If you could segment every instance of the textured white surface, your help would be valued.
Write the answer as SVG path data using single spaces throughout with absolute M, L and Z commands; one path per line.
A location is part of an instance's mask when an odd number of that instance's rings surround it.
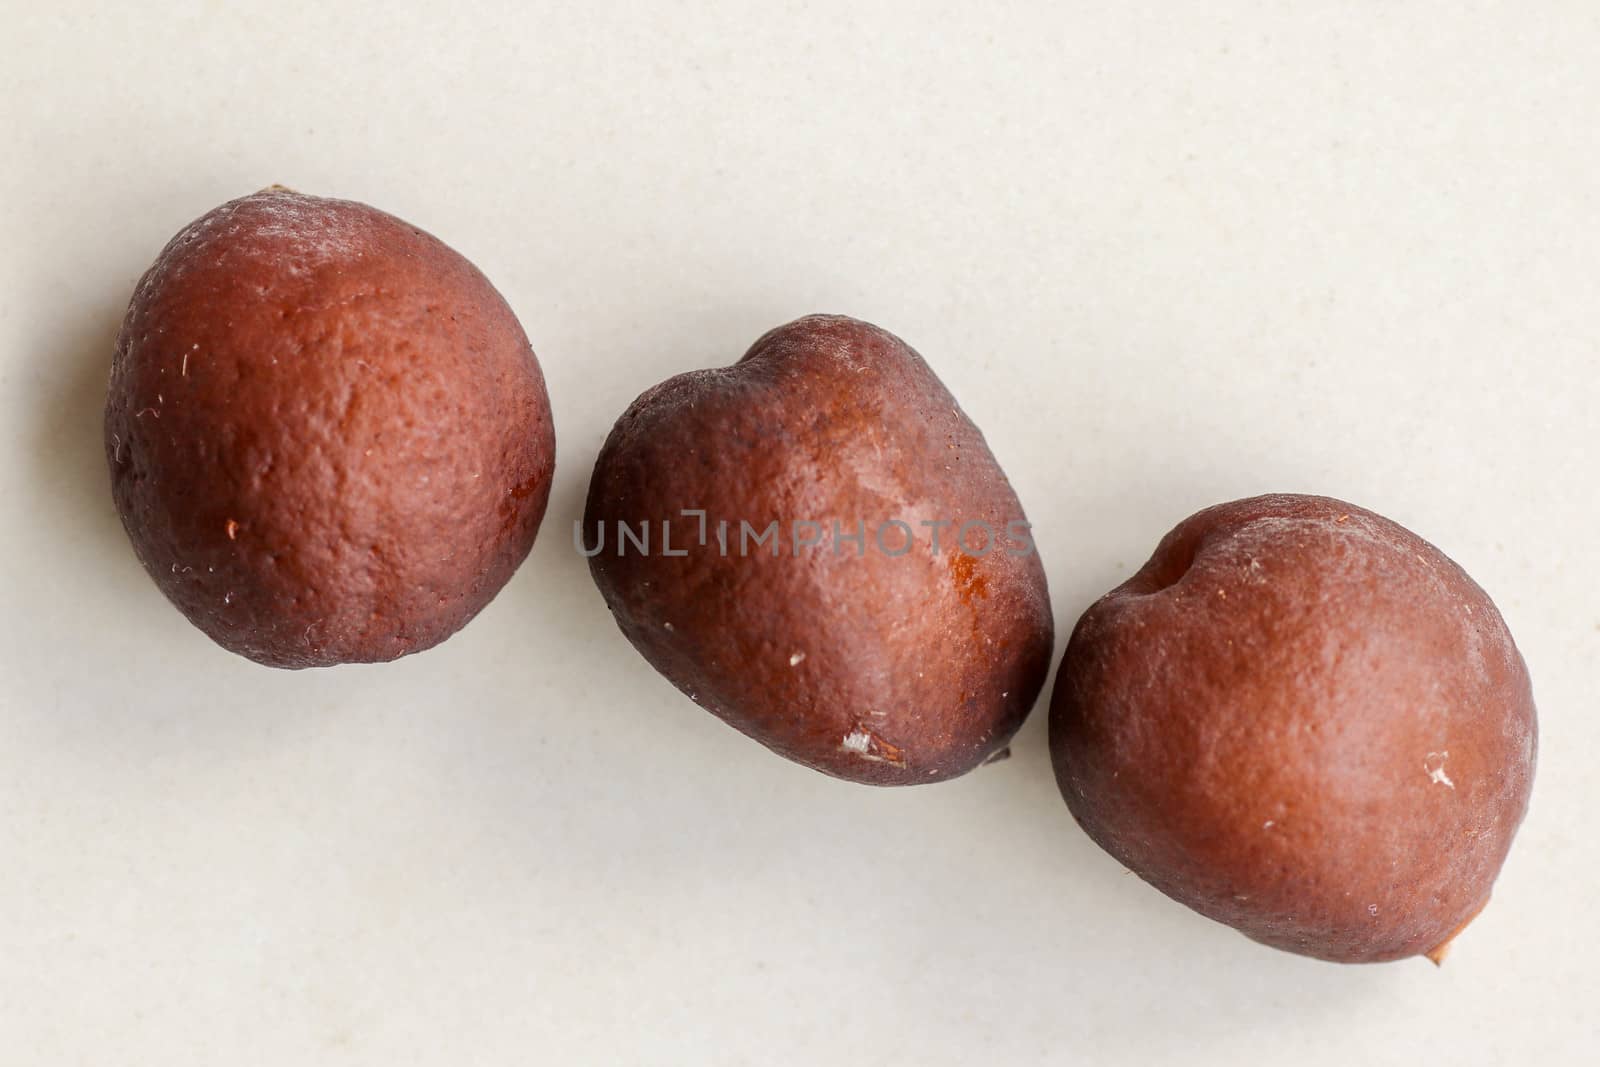
M 553 1064 L 1590 1063 L 1600 1041 L 1595 820 L 1600 626 L 1595 409 L 1600 387 L 1600 17 L 1593 3 L 710 4 L 646 13 L 639 4 L 300 4 L 62 5 L 6 0 L 0 26 L 0 905 L 0 1061 L 9 1064 Z M 616 632 L 569 539 L 601 437 L 636 393 L 677 370 L 732 361 L 767 327 L 818 309 L 869 317 L 917 345 L 985 431 L 1034 520 L 1062 633 L 1190 510 L 1267 489 L 1333 493 L 1388 514 L 1442 546 L 1496 597 L 1531 666 L 1544 730 L 1533 808 L 1490 906 L 1438 971 L 1423 961 L 1345 969 L 1268 951 L 1165 900 L 1090 845 L 1056 797 L 1036 712 L 1007 761 L 945 786 L 886 792 L 844 785 L 781 762 L 700 711 L 653 674 Z M 174 230 L 220 201 L 274 182 L 368 201 L 430 229 L 480 264 L 518 311 L 541 356 L 555 405 L 560 463 L 547 529 L 528 564 L 479 620 L 442 648 L 388 666 L 277 674 L 216 650 L 167 605 L 139 569 L 111 509 L 99 436 L 110 339 L 135 280 Z

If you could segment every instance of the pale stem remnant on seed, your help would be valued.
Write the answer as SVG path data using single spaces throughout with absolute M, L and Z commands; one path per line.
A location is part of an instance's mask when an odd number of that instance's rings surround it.
M 842 740 L 840 750 L 854 753 L 870 761 L 887 763 L 900 768 L 906 767 L 907 763 L 902 749 L 878 736 L 871 730 L 858 726 Z

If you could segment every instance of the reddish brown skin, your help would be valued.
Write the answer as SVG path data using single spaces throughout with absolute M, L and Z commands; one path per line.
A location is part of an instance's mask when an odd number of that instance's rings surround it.
M 305 196 L 276 187 L 220 206 L 174 237 L 137 286 L 116 344 L 104 420 L 114 500 L 139 559 L 168 598 L 217 644 L 266 665 L 293 668 L 388 660 L 432 646 L 461 628 L 496 594 L 530 550 L 546 506 L 554 464 L 554 433 L 541 369 L 515 316 L 483 275 L 449 247 L 405 222 L 360 203 Z
M 590 562 L 593 575 L 624 634 L 655 668 L 698 703 L 783 756 L 840 778 L 875 785 L 917 784 L 956 776 L 1001 753 L 1036 699 L 1048 670 L 1053 631 L 1045 576 L 1027 531 L 1006 524 L 1026 521 L 1019 502 L 980 433 L 918 354 L 892 334 L 848 317 L 813 315 L 767 333 L 735 366 L 680 375 L 644 393 L 617 422 L 598 458 L 587 501 L 584 541 L 593 549 L 602 523 L 608 540 Z M 987 521 L 999 534 L 999 546 L 982 553 L 982 531 L 970 528 L 966 551 L 954 549 L 955 528 L 942 529 L 938 555 L 923 520 Z M 917 540 L 902 556 L 880 551 L 873 531 L 888 518 L 908 522 Z M 785 542 L 778 557 L 748 541 L 749 555 L 739 557 L 741 519 L 758 531 L 776 519 Z M 617 521 L 654 530 L 651 554 L 617 554 Z M 794 552 L 791 522 L 798 519 L 821 523 L 821 547 Z M 833 539 L 834 520 L 846 536 L 865 525 L 867 552 Z M 661 520 L 673 524 L 673 558 L 658 552 Z M 707 511 L 707 546 L 698 545 L 698 520 L 679 513 L 696 508 Z M 716 523 L 730 521 L 728 556 L 717 547 Z M 905 546 L 903 531 L 888 530 L 884 541 L 893 552 Z
M 1335 499 L 1271 494 L 1199 511 L 1167 535 L 1144 568 L 1085 612 L 1071 637 L 1051 699 L 1050 742 L 1058 783 L 1075 818 L 1098 844 L 1163 893 L 1266 944 L 1326 960 L 1371 963 L 1422 954 L 1435 956 L 1483 908 L 1526 809 L 1535 766 L 1536 718 L 1527 670 L 1494 603 L 1459 567 L 1429 543 L 1381 516 Z

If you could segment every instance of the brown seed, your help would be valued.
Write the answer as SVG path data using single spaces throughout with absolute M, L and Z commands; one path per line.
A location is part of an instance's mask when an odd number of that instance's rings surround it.
M 1321 497 L 1277 495 L 1225 503 L 1193 515 L 1168 534 L 1139 573 L 1092 605 L 1073 630 L 1051 701 L 1050 741 L 1058 783 L 1077 821 L 1113 856 L 1169 896 L 1266 944 L 1330 960 L 1362 963 L 1424 954 L 1438 962 L 1452 938 L 1483 908 L 1527 805 L 1535 764 L 1536 718 L 1526 667 L 1492 601 L 1460 568 L 1425 540 L 1372 512 Z
M 183 229 L 139 282 L 118 337 L 104 419 L 114 498 L 136 552 L 163 592 L 201 629 L 225 647 L 270 666 L 295 667 L 386 660 L 434 645 L 464 625 L 495 595 L 530 549 L 545 507 L 554 463 L 554 436 L 542 374 L 516 318 L 486 279 L 465 259 L 421 230 L 364 204 L 306 196 L 276 187 L 223 205 Z
M 680 375 L 649 390 L 619 419 L 596 462 L 583 525 L 586 546 L 604 529 L 605 546 L 589 560 L 593 575 L 624 634 L 654 667 L 698 703 L 780 754 L 830 774 L 870 784 L 911 784 L 962 774 L 1004 748 L 1030 709 L 1048 670 L 1052 630 L 1044 573 L 1025 528 L 1014 538 L 1006 524 L 1025 521 L 1021 506 L 981 435 L 919 355 L 898 338 L 869 324 L 840 316 L 811 316 L 769 332 L 734 366 Z M 619 552 L 618 523 L 636 532 L 649 523 L 652 550 Z M 748 535 L 773 523 L 781 530 L 777 541 L 757 544 Z M 986 550 L 976 525 L 977 520 L 989 523 L 998 539 Z M 796 522 L 815 522 L 821 529 L 798 528 L 808 547 L 795 547 Z M 662 523 L 670 525 L 673 556 L 662 551 Z M 962 460 L 945 467 L 952 447 Z

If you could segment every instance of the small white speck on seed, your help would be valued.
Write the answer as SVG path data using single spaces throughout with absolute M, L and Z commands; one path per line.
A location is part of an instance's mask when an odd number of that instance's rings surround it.
M 796 651 L 789 658 L 789 665 L 793 667 L 797 666 L 806 659 L 806 653 L 802 651 Z
M 663 627 L 667 632 L 672 632 L 674 629 L 673 625 L 669 622 L 663 623 Z
M 1448 750 L 1428 753 L 1424 761 L 1424 770 L 1428 773 L 1431 783 L 1444 785 L 1454 791 L 1455 784 L 1445 771 L 1445 762 L 1449 755 Z
M 1373 916 L 1377 916 L 1379 910 L 1377 903 L 1372 903 L 1367 906 L 1368 913 Z
M 1268 819 L 1262 825 L 1262 830 L 1268 830 L 1275 826 L 1275 820 Z

